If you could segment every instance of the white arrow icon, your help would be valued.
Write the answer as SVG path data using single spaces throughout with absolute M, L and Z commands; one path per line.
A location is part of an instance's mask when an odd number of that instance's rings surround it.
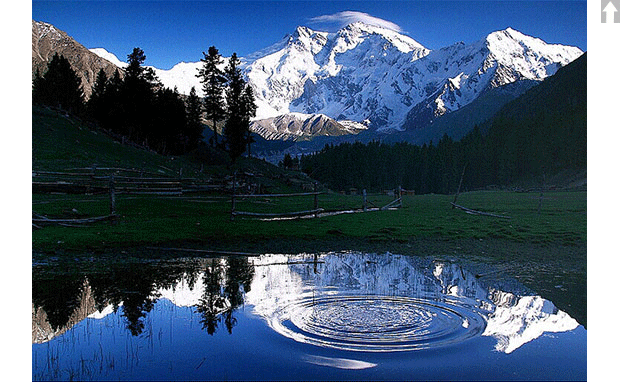
M 616 7 L 615 7 L 611 1 L 610 1 L 603 10 L 606 14 L 606 23 L 614 23 L 615 14 L 617 11 Z

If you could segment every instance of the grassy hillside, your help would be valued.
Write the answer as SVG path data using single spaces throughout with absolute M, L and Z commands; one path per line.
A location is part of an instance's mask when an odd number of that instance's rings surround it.
M 165 156 L 130 143 L 123 143 L 111 137 L 105 132 L 74 117 L 43 107 L 32 107 L 32 163 L 33 171 L 54 171 L 65 172 L 79 168 L 119 168 L 140 170 L 148 173 L 171 177 L 183 176 L 216 182 L 222 182 L 235 171 L 257 173 L 259 183 L 272 186 L 274 190 L 284 191 L 291 188 L 284 179 L 293 179 L 292 183 L 310 182 L 305 175 L 286 171 L 257 159 L 241 158 L 233 165 L 225 152 L 205 146 L 187 155 L 181 156 Z

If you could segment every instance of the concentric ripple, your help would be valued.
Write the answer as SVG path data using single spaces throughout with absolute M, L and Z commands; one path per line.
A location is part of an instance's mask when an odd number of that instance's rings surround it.
M 406 297 L 332 295 L 316 298 L 309 297 L 292 303 L 278 310 L 271 320 L 270 326 L 279 333 L 300 342 L 345 350 L 378 352 L 385 351 L 407 351 L 434 348 L 461 342 L 478 335 L 484 331 L 486 323 L 482 316 L 472 309 L 456 300 L 433 301 Z

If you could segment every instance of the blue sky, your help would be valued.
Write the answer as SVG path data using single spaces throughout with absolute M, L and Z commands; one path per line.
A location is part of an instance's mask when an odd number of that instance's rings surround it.
M 370 16 L 390 22 L 406 34 L 430 49 L 436 49 L 461 41 L 468 43 L 480 39 L 493 31 L 510 27 L 552 43 L 559 43 L 577 46 L 583 50 L 587 49 L 586 1 L 320 1 L 32 1 L 32 16 L 33 20 L 49 22 L 67 33 L 88 48 L 103 47 L 124 61 L 134 47 L 141 47 L 148 57 L 145 63 L 165 70 L 182 61 L 198 61 L 209 46 L 215 45 L 225 57 L 235 52 L 242 57 L 277 42 L 299 24 L 318 30 L 336 30 L 339 22 L 352 19 L 342 17 L 342 11 L 356 11 L 362 18 Z M 319 22 L 320 16 L 338 15 L 333 22 Z

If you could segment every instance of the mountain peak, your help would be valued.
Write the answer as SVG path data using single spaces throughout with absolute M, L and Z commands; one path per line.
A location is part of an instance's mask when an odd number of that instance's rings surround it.
M 425 47 L 410 37 L 392 29 L 377 25 L 370 24 L 359 21 L 347 25 L 338 31 L 336 34 L 356 38 L 362 38 L 367 35 L 378 35 L 387 40 L 403 53 L 407 53 L 413 50 L 426 50 Z
M 490 33 L 484 40 L 488 48 L 497 56 L 508 57 L 506 56 L 518 57 L 521 55 L 534 55 L 537 61 L 559 61 L 564 65 L 580 56 L 583 52 L 579 48 L 575 47 L 547 43 L 541 39 L 524 34 L 510 27 Z M 535 54 L 530 52 L 537 52 Z
M 124 68 L 125 67 L 129 65 L 125 62 L 121 61 L 117 56 L 103 48 L 90 48 L 89 51 L 110 62 L 120 68 Z
M 68 35 L 63 31 L 48 23 L 32 20 L 32 65 L 33 75 L 37 69 L 41 75 L 46 72 L 48 64 L 56 53 L 63 56 L 68 59 L 73 69 L 80 74 L 82 86 L 86 98 L 90 97 L 92 89 L 96 76 L 100 69 L 104 69 L 108 77 L 112 75 L 116 67 L 107 60 L 103 59 L 96 54 L 91 52 Z
M 511 27 L 507 27 L 506 29 L 495 31 L 489 34 L 486 38 L 487 41 L 494 40 L 501 40 L 505 38 L 508 39 L 520 41 L 523 40 L 537 40 L 542 42 L 542 40 L 526 35 L 515 29 Z
M 311 39 L 313 35 L 315 35 L 317 32 L 305 26 L 297 26 L 295 30 L 292 34 L 287 35 L 286 38 L 289 41 L 304 39 L 304 40 Z
M 315 33 L 315 31 L 305 26 L 297 26 L 293 34 L 293 36 L 299 36 L 297 37 L 306 36 L 310 36 Z

